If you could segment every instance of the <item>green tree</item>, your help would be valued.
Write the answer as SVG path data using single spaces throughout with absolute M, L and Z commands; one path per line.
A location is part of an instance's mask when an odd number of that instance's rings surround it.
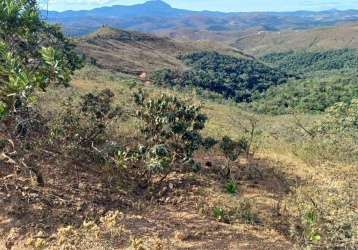
M 81 66 L 81 61 L 74 51 L 74 45 L 61 33 L 60 28 L 42 21 L 35 0 L 0 0 L 0 116 L 2 117 L 9 111 L 13 112 L 25 105 L 36 88 L 40 88 L 44 90 L 51 84 L 57 84 L 68 85 L 70 78 L 74 71 Z
M 23 173 L 32 172 L 36 177 L 39 185 L 45 185 L 40 170 L 40 164 L 33 160 L 39 156 L 37 151 L 42 143 L 48 139 L 45 119 L 31 107 L 35 90 L 40 88 L 44 91 L 50 85 L 63 85 L 67 86 L 74 71 L 81 67 L 81 61 L 74 50 L 74 46 L 69 39 L 65 38 L 58 26 L 48 24 L 41 19 L 36 0 L 0 0 L 0 118 L 2 133 L 1 141 L 5 142 L 1 148 L 3 157 L 7 158 L 7 163 L 14 165 Z M 17 152 L 9 157 L 9 152 Z

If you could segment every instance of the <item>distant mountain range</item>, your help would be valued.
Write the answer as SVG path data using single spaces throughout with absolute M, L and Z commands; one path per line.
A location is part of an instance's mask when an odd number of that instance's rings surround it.
M 187 33 L 192 38 L 198 33 L 197 38 L 202 38 L 203 32 L 216 33 L 232 33 L 241 32 L 252 29 L 263 31 L 275 31 L 287 29 L 293 30 L 313 28 L 338 24 L 355 21 L 358 21 L 358 10 L 348 10 L 344 11 L 336 10 L 330 10 L 318 12 L 305 11 L 289 12 L 252 12 L 246 13 L 242 12 L 234 13 L 230 13 L 203 11 L 192 11 L 173 8 L 166 3 L 160 0 L 152 0 L 145 3 L 128 6 L 123 6 L 117 5 L 110 7 L 105 7 L 82 11 L 67 11 L 63 12 L 49 11 L 42 11 L 42 16 L 51 22 L 63 25 L 65 33 L 74 36 L 84 35 L 92 32 L 103 26 L 146 32 L 151 32 L 169 35 L 172 37 L 182 37 L 187 38 Z

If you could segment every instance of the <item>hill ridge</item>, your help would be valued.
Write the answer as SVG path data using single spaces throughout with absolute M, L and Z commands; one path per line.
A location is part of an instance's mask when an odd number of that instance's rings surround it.
M 333 25 L 341 22 L 345 23 L 349 21 L 358 21 L 358 10 L 352 10 L 342 11 L 334 10 L 317 12 L 307 11 L 285 12 L 232 12 L 232 13 L 213 11 L 196 11 L 174 8 L 165 2 L 161 1 L 147 1 L 146 3 L 127 6 L 121 5 L 116 5 L 108 7 L 102 7 L 89 10 L 57 12 L 55 11 L 43 11 L 42 15 L 51 22 L 62 24 L 66 33 L 70 35 L 77 36 L 91 33 L 104 24 L 118 28 L 149 32 L 162 33 L 169 34 L 174 31 L 178 33 L 187 31 L 192 32 L 208 31 L 213 33 L 218 32 L 234 32 L 243 31 L 259 27 L 262 30 L 303 29 Z

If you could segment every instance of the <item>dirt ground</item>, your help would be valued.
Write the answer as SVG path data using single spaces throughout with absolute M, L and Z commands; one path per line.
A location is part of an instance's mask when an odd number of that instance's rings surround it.
M 285 219 L 280 214 L 279 210 L 280 200 L 290 191 L 290 187 L 298 182 L 299 177 L 286 174 L 283 169 L 272 160 L 258 157 L 250 162 L 244 161 L 236 164 L 233 172 L 238 181 L 238 193 L 233 195 L 226 193 L 222 179 L 218 176 L 216 168 L 222 159 L 218 158 L 205 158 L 199 159 L 207 166 L 210 161 L 210 167 L 206 166 L 199 173 L 174 173 L 169 176 L 164 186 L 157 190 L 154 196 L 139 192 L 122 189 L 115 191 L 111 187 L 105 186 L 102 177 L 93 169 L 87 167 L 85 171 L 80 171 L 86 167 L 67 162 L 62 162 L 66 167 L 59 167 L 61 162 L 54 161 L 43 166 L 46 185 L 43 189 L 33 184 L 30 179 L 19 180 L 14 184 L 10 178 L 0 184 L 1 201 L 0 226 L 0 233 L 3 238 L 0 249 L 32 249 L 25 246 L 25 239 L 42 231 L 45 239 L 51 239 L 59 227 L 66 225 L 80 226 L 83 221 L 90 219 L 95 221 L 109 211 L 120 210 L 124 215 L 120 222 L 121 226 L 126 229 L 124 240 L 106 249 L 127 249 L 130 245 L 130 238 L 154 238 L 162 240 L 163 249 L 178 249 L 293 249 L 293 245 L 289 240 L 285 232 Z M 247 198 L 255 204 L 253 208 L 259 219 L 258 224 L 250 225 L 235 221 L 228 223 L 221 222 L 212 216 L 212 208 L 219 204 L 233 206 L 242 198 Z

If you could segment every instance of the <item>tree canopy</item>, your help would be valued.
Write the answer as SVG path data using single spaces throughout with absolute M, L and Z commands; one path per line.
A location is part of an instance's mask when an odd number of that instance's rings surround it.
M 287 81 L 288 75 L 277 69 L 272 68 L 264 64 L 257 61 L 220 54 L 216 52 L 197 52 L 179 57 L 190 69 L 184 72 L 178 72 L 168 69 L 157 71 L 152 78 L 154 82 L 161 85 L 180 86 L 192 86 L 215 92 L 221 94 L 226 98 L 231 98 L 238 102 L 248 102 L 259 96 L 270 87 L 282 84 Z

